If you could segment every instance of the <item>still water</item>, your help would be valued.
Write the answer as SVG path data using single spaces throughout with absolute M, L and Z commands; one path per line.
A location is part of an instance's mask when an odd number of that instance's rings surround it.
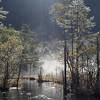
M 60 85 L 55 84 L 51 83 L 44 83 L 40 84 L 35 81 L 25 80 L 23 82 L 23 88 L 18 91 L 14 88 L 11 88 L 9 91 L 9 92 L 4 93 L 0 92 L 0 100 L 63 100 L 63 87 Z M 100 100 L 100 98 L 83 96 L 84 97 L 80 96 L 82 97 L 77 97 L 72 95 L 68 95 L 66 100 Z

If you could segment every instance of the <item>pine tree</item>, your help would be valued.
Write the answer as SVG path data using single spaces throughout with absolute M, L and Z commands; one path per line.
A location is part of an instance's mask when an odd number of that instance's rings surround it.
M 77 91 L 78 89 L 76 88 L 78 88 L 80 84 L 79 82 L 80 78 L 78 77 L 80 77 L 79 72 L 81 65 L 80 66 L 82 56 L 84 53 L 84 49 L 82 48 L 85 48 L 87 44 L 88 38 L 88 37 L 91 36 L 91 32 L 92 34 L 91 30 L 95 25 L 94 21 L 93 23 L 94 17 L 89 17 L 89 12 L 91 11 L 89 7 L 85 6 L 85 4 L 83 0 L 64 0 L 64 2 L 55 3 L 51 8 L 50 14 L 52 14 L 54 19 L 56 19 L 56 23 L 63 29 L 65 30 L 67 38 L 68 37 L 69 37 L 68 41 L 69 41 L 68 43 L 70 43 L 70 39 L 71 37 L 72 43 L 71 41 L 72 47 L 72 52 L 70 52 L 70 46 L 68 49 L 68 46 L 66 51 L 67 55 L 67 63 L 69 67 L 71 73 L 72 81 L 72 85 L 75 85 L 71 87 L 74 87 Z
M 3 10 L 2 6 L 0 9 L 0 19 L 5 19 L 7 14 L 8 14 L 8 12 Z M 1 29 L 3 25 L 1 21 L 0 23 L 0 27 Z M 0 4 L 2 1 L 3 0 L 0 0 Z

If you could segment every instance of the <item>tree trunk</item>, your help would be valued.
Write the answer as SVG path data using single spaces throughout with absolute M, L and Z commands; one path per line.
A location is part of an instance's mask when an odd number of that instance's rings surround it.
M 17 90 L 19 86 L 19 81 L 21 72 L 21 68 L 22 64 L 21 65 L 22 61 L 19 66 L 18 76 L 17 81 Z
M 8 90 L 8 86 L 7 88 L 8 82 L 8 74 L 9 76 L 8 70 L 9 66 L 8 61 L 7 62 L 4 75 L 3 84 L 3 89 L 4 91 Z
M 79 51 L 79 44 L 80 46 L 79 42 L 80 36 L 79 27 L 78 22 L 79 24 L 79 17 L 78 19 L 79 13 L 77 12 L 77 24 L 76 22 L 77 29 L 77 33 L 76 37 L 77 35 L 76 46 L 76 69 L 75 70 L 76 80 L 75 85 L 76 83 L 76 93 L 79 87 L 79 55 L 78 57 Z M 76 6 L 76 8 L 78 11 L 78 6 Z
M 72 63 L 71 61 L 72 65 L 71 63 L 72 68 L 71 75 L 71 92 L 72 90 L 72 93 L 75 88 L 74 83 L 75 85 L 75 78 L 74 69 L 74 65 L 73 67 L 74 63 L 74 57 L 73 59 L 74 50 L 74 36 L 72 32 Z
M 67 59 L 66 52 L 66 45 L 67 45 L 66 41 L 65 32 L 64 33 L 64 95 L 66 95 L 68 93 L 66 92 L 67 90 L 66 86 L 67 87 L 66 83 L 67 85 L 66 76 L 66 66 L 67 68 L 66 63 L 66 57 Z
M 97 69 L 96 82 L 96 90 L 97 94 L 99 94 L 100 96 L 100 69 L 99 64 L 100 66 L 99 57 L 99 37 L 97 35 Z

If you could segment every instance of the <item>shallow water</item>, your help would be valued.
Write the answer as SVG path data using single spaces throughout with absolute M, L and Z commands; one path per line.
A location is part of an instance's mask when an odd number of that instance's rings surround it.
M 23 88 L 18 91 L 17 91 L 15 87 L 12 88 L 8 91 L 10 92 L 0 92 L 0 100 L 63 100 L 63 87 L 61 85 L 57 85 L 52 83 L 44 83 L 40 84 L 35 81 L 25 80 L 23 82 Z M 73 95 L 68 95 L 66 100 L 100 100 L 100 98 L 83 96 L 77 97 Z
M 9 92 L 3 93 L 1 91 L 0 96 L 0 100 L 62 100 L 62 93 L 63 95 L 62 89 L 63 91 L 62 86 L 57 86 L 56 84 L 50 83 L 44 83 L 40 84 L 35 81 L 25 80 L 24 80 L 23 84 L 23 88 L 21 90 L 17 91 L 15 87 L 10 89 Z

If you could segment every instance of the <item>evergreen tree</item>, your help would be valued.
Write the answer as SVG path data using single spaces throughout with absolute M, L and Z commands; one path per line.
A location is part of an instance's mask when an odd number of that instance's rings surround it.
M 2 87 L 0 87 L 4 90 L 7 90 L 11 84 L 10 81 L 10 79 L 13 79 L 18 73 L 19 67 L 18 67 L 20 60 L 21 59 L 19 59 L 22 53 L 23 48 L 22 43 L 22 42 L 19 36 L 19 32 L 15 30 L 12 28 L 3 27 L 1 31 L 0 38 L 0 69 L 1 69 L 0 73 L 2 76 L 2 82 L 1 80 Z
M 30 29 L 28 25 L 24 24 L 23 26 L 22 24 L 22 28 L 20 32 L 20 36 L 23 42 L 24 47 L 23 54 L 23 62 L 22 60 L 23 64 L 22 62 L 23 70 L 26 66 L 26 70 L 29 69 L 30 69 L 30 75 L 34 67 L 36 67 L 38 63 L 38 55 L 36 50 L 38 46 L 38 41 L 37 34 Z
M 0 9 L 0 20 L 5 19 L 7 14 L 8 14 L 8 12 L 3 10 L 2 6 Z M 1 29 L 3 25 L 1 21 L 0 23 L 0 27 Z M 0 4 L 2 1 L 3 0 L 0 0 Z
M 69 68 L 71 73 L 72 83 L 72 90 L 73 88 L 77 91 L 75 92 L 79 92 L 76 90 L 80 90 L 77 88 L 80 88 L 80 74 L 81 66 L 85 66 L 81 64 L 83 63 L 83 60 L 82 60 L 84 56 L 88 51 L 89 48 L 88 47 L 90 44 L 89 38 L 92 37 L 92 29 L 95 25 L 94 21 L 93 23 L 94 17 L 89 17 L 89 12 L 91 11 L 89 7 L 85 6 L 85 4 L 83 0 L 63 0 L 65 1 L 54 3 L 51 7 L 50 14 L 54 15 L 53 16 L 53 19 L 56 19 L 56 23 L 63 29 L 65 30 L 67 38 L 68 36 L 69 38 L 66 44 L 70 44 L 73 46 L 67 46 L 66 52 L 67 56 L 67 64 Z M 72 50 L 70 53 L 71 48 Z

